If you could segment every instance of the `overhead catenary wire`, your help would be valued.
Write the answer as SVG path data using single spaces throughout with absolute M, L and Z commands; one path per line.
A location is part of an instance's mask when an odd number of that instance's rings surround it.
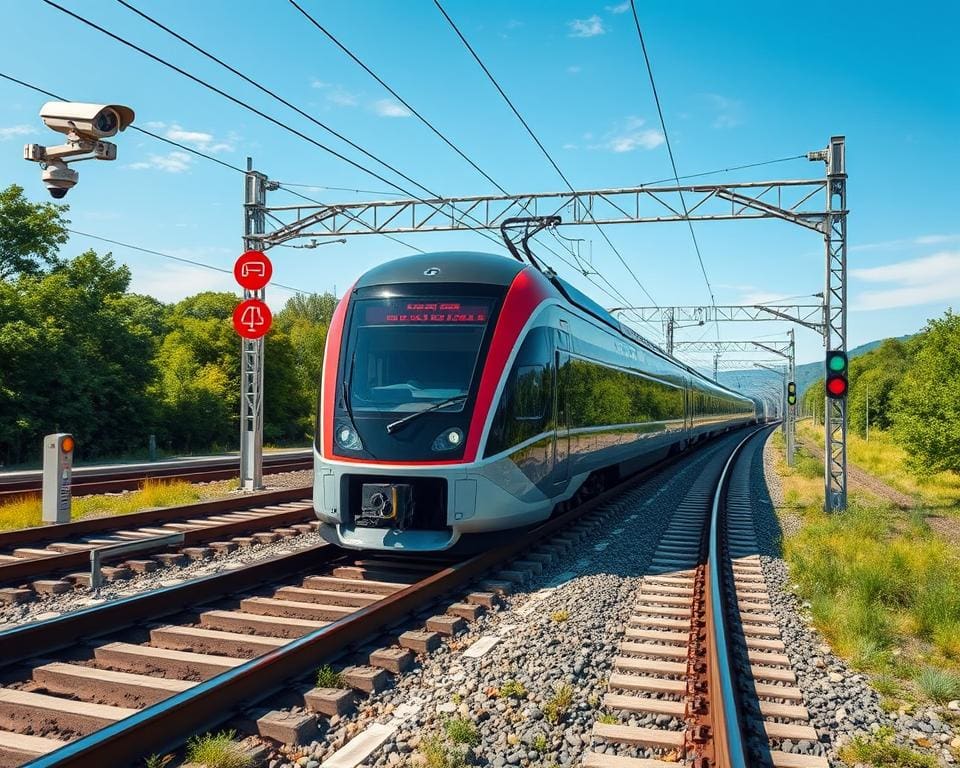
M 641 48 L 656 106 L 674 178 L 676 184 L 680 187 L 680 180 L 665 121 L 649 57 L 640 25 L 635 3 L 635 0 L 629 0 Z M 693 243 L 702 274 L 706 283 L 712 306 L 716 306 L 715 295 L 707 273 L 689 214 L 683 192 L 678 190 L 680 201 Z M 719 339 L 719 322 L 716 323 L 717 334 Z
M 498 82 L 438 0 L 434 0 L 434 4 L 499 93 L 560 177 L 572 192 L 576 191 L 558 165 L 502 88 Z M 656 302 L 602 228 L 595 220 L 592 213 L 588 209 L 587 213 L 608 245 L 648 299 L 656 305 Z
M 106 35 L 112 39 L 130 48 L 228 100 L 309 143 L 414 199 L 443 213 L 440 208 L 378 173 L 349 158 L 331 147 L 219 88 L 138 45 L 112 32 L 100 25 L 75 13 L 51 0 L 43 0 L 44 3 L 70 16 L 76 20 Z M 408 177 L 388 164 L 378 161 L 434 198 L 441 198 L 442 196 Z M 500 246 L 501 242 L 484 231 L 477 231 L 478 234 Z M 334 135 L 340 135 L 323 125 L 323 127 Z M 347 138 L 342 139 L 356 148 Z

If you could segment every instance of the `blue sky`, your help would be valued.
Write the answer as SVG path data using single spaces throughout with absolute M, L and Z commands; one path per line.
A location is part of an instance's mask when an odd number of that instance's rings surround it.
M 796 10 L 770 3 L 637 3 L 680 175 L 791 156 L 824 147 L 833 133 L 847 136 L 850 220 L 850 345 L 914 331 L 960 298 L 960 228 L 954 179 L 960 169 L 960 72 L 953 49 L 960 12 L 953 4 L 920 1 L 912 4 L 807 2 Z M 444 5 L 571 181 L 579 188 L 630 186 L 672 175 L 631 14 L 621 2 L 477 2 L 446 0 Z M 4 0 L 0 71 L 76 100 L 130 104 L 137 111 L 137 124 L 243 167 L 248 154 L 273 180 L 317 186 L 303 192 L 331 203 L 385 197 L 323 188 L 394 191 L 357 170 L 37 0 Z M 267 3 L 130 0 L 137 6 L 442 195 L 492 194 L 493 188 L 283 0 Z M 562 191 L 564 186 L 429 0 L 350 2 L 303 0 L 305 8 L 504 187 L 513 192 Z M 242 176 L 135 132 L 118 136 L 119 159 L 112 163 L 81 163 L 79 185 L 67 196 L 73 228 L 228 269 L 242 248 Z M 699 223 L 695 230 L 718 303 L 742 303 L 815 294 L 824 285 L 822 241 L 816 234 L 780 221 Z M 114 2 L 61 0 L 63 4 L 370 167 L 360 154 Z M 612 225 L 606 231 L 658 304 L 690 304 L 710 301 L 685 224 Z M 366 267 L 412 252 L 384 238 L 366 236 L 312 250 L 274 249 L 275 280 L 307 291 L 344 290 Z M 57 143 L 36 116 L 44 97 L 0 79 L 0 184 L 20 183 L 32 199 L 47 199 L 38 167 L 20 159 L 23 142 Z M 109 250 L 133 269 L 133 289 L 170 301 L 202 289 L 233 290 L 232 277 L 75 236 L 66 251 Z M 585 239 L 583 254 L 633 302 L 648 302 L 594 228 L 568 227 L 562 234 Z M 823 164 L 794 161 L 714 177 L 734 180 L 819 177 Z M 406 235 L 424 250 L 491 250 L 492 245 L 473 232 Z M 720 332 L 729 339 L 782 336 L 786 325 L 727 325 Z M 799 363 L 822 358 L 818 336 L 799 330 Z M 614 303 L 561 263 L 557 269 L 606 305 Z M 290 293 L 276 288 L 268 295 L 276 310 Z M 296 202 L 281 190 L 269 196 L 271 205 Z M 698 338 L 704 328 L 680 330 L 677 338 Z

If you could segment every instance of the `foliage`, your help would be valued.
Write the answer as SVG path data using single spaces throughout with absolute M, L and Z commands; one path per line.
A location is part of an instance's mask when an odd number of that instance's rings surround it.
M 231 730 L 212 734 L 208 733 L 201 736 L 193 736 L 187 743 L 186 756 L 188 762 L 198 763 L 210 768 L 250 768 L 254 763 L 253 758 L 243 750 L 241 746 L 235 741 L 236 731 Z
M 921 754 L 894 742 L 892 729 L 884 726 L 873 736 L 858 735 L 848 744 L 840 748 L 839 754 L 842 760 L 849 765 L 860 764 L 867 764 L 881 768 L 936 768 L 937 762 L 935 758 Z
M 341 673 L 333 669 L 332 665 L 326 664 L 319 668 L 317 675 L 317 679 L 316 683 L 318 688 L 345 688 L 346 686 Z
M 616 716 L 610 713 L 602 713 L 596 718 L 597 722 L 604 724 L 615 724 L 619 721 Z
M 448 737 L 454 744 L 464 744 L 475 746 L 480 743 L 480 737 L 477 728 L 472 721 L 466 718 L 450 718 L 443 724 Z
M 32 203 L 25 198 L 23 187 L 12 185 L 0 191 L 0 281 L 19 275 L 39 275 L 44 267 L 56 267 L 60 263 L 57 258 L 57 247 L 64 244 L 69 237 L 65 227 L 69 222 L 63 217 L 69 206 L 50 203 Z
M 531 742 L 531 747 L 539 753 L 543 753 L 547 751 L 549 746 L 546 735 L 542 733 L 538 733 Z
M 569 618 L 569 612 L 563 609 L 555 611 L 551 613 L 551 620 L 557 623 L 561 623 L 567 621 Z
M 546 703 L 544 707 L 544 713 L 547 721 L 553 724 L 559 723 L 564 717 L 572 703 L 573 693 L 572 687 L 565 683 L 558 686 L 553 695 Z
M 960 316 L 948 311 L 943 318 L 930 321 L 922 334 L 913 340 L 915 351 L 905 374 L 893 393 L 894 413 L 893 420 L 895 432 L 909 453 L 912 468 L 918 471 L 960 470 Z
M 167 754 L 163 755 L 157 754 L 153 754 L 145 759 L 145 768 L 164 768 L 172 762 L 174 758 L 174 754 Z

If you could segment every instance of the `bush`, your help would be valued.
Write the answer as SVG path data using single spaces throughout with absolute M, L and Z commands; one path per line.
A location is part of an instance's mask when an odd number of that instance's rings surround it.
M 188 762 L 198 763 L 210 768 L 251 768 L 253 761 L 252 757 L 244 751 L 240 745 L 235 742 L 236 732 L 232 730 L 212 734 L 208 733 L 201 736 L 193 736 L 187 743 L 186 755 Z
M 930 699 L 939 704 L 943 704 L 951 700 L 960 698 L 960 675 L 944 670 L 932 667 L 927 667 L 921 671 L 916 678 L 916 682 L 921 692 Z

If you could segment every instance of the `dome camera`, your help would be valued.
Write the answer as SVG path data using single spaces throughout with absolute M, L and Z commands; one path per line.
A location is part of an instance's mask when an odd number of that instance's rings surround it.
M 54 161 L 47 164 L 41 175 L 42 181 L 54 199 L 61 199 L 65 197 L 68 191 L 76 185 L 79 175 L 77 171 L 70 169 L 63 161 Z

